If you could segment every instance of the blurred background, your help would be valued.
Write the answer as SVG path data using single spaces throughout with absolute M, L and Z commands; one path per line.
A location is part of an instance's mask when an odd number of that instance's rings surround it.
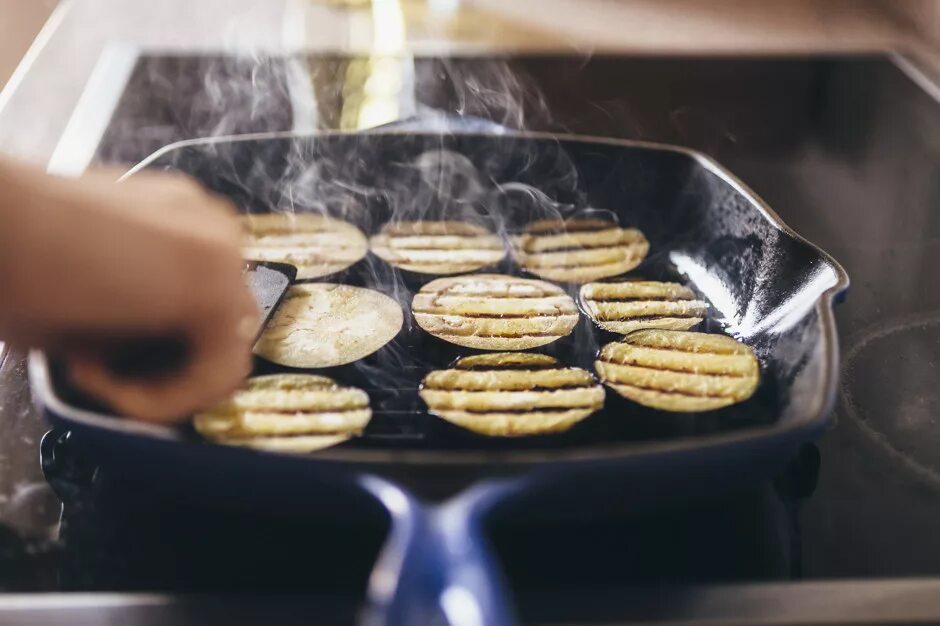
M 402 12 L 409 28 L 409 41 L 419 23 L 449 41 L 462 40 L 513 47 L 558 48 L 583 47 L 624 51 L 641 49 L 650 51 L 788 49 L 797 51 L 809 43 L 818 48 L 821 35 L 833 49 L 853 49 L 902 45 L 908 47 L 940 49 L 940 2 L 933 0 L 787 0 L 773 3 L 760 0 L 546 0 L 401 0 L 374 2 L 367 0 L 275 0 L 272 4 L 290 5 L 303 24 L 292 24 L 298 31 L 306 30 L 303 40 L 318 47 L 323 43 L 309 38 L 325 34 L 316 27 L 325 16 L 335 17 L 337 12 L 370 12 L 372 7 L 386 5 Z M 4 84 L 60 0 L 0 0 L 0 85 Z M 63 0 L 62 4 L 108 5 L 97 1 Z M 194 4 L 219 5 L 215 0 L 204 0 Z M 356 29 L 354 24 L 345 30 L 349 38 Z M 246 2 L 234 2 L 243 13 Z

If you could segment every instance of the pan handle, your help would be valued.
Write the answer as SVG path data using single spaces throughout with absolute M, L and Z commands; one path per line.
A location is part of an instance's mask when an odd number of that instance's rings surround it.
M 500 495 L 500 486 L 481 485 L 439 506 L 425 505 L 396 485 L 382 479 L 370 476 L 363 478 L 363 485 L 379 499 L 391 514 L 392 528 L 370 578 L 367 607 L 360 622 L 362 626 L 409 626 L 413 624 L 439 624 L 443 626 L 512 626 L 516 621 L 505 591 L 502 574 L 481 531 L 481 519 Z

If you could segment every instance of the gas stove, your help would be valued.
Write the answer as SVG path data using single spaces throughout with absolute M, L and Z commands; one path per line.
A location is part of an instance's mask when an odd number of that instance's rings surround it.
M 677 507 L 631 516 L 542 524 L 495 518 L 490 533 L 526 623 L 613 623 L 656 618 L 691 619 L 725 609 L 766 624 L 786 614 L 762 615 L 754 589 L 773 589 L 775 604 L 792 602 L 820 610 L 808 597 L 821 593 L 848 618 L 860 601 L 836 581 L 851 579 L 855 589 L 894 589 L 886 579 L 928 578 L 906 592 L 935 593 L 940 587 L 940 475 L 940 292 L 932 289 L 934 261 L 940 259 L 940 90 L 902 57 L 872 56 L 733 58 L 520 56 L 500 58 L 445 58 L 306 56 L 275 58 L 138 55 L 101 61 L 122 68 L 122 89 L 83 99 L 56 152 L 52 169 L 76 172 L 90 163 L 134 163 L 164 145 L 190 137 L 283 130 L 356 129 L 431 110 L 470 114 L 512 127 L 630 138 L 687 145 L 714 156 L 762 196 L 790 226 L 840 260 L 854 281 L 845 304 L 836 309 L 844 364 L 835 424 L 816 445 L 805 446 L 783 474 L 757 490 L 701 498 Z M 129 491 L 82 456 L 67 433 L 54 431 L 43 438 L 41 475 L 36 455 L 44 430 L 29 402 L 21 356 L 11 354 L 0 365 L 0 462 L 6 475 L 0 482 L 7 499 L 0 508 L 0 583 L 8 590 L 235 594 L 276 592 L 317 599 L 306 609 L 336 623 L 353 620 L 387 526 L 384 518 L 348 520 L 209 510 Z M 799 587 L 794 581 L 833 581 L 831 587 Z M 695 607 L 704 590 L 725 589 Z

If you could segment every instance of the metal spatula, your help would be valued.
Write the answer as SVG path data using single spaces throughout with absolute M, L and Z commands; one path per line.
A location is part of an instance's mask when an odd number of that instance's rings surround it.
M 246 266 L 246 280 L 261 312 L 261 317 L 258 332 L 259 336 L 282 299 L 288 288 L 296 280 L 297 270 L 296 266 L 284 263 L 261 261 L 247 261 Z

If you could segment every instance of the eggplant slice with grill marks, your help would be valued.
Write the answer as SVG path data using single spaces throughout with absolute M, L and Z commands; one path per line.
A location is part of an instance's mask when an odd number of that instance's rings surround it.
M 440 221 L 419 221 L 397 222 L 386 224 L 379 233 L 370 238 L 371 252 L 388 263 L 400 269 L 423 274 L 444 275 L 467 273 L 498 263 L 505 257 L 506 252 L 503 240 L 481 226 L 459 221 L 444 220 Z
M 458 360 L 451 369 L 432 371 L 424 379 L 420 393 L 431 413 L 449 422 L 483 435 L 510 437 L 555 433 L 567 430 L 602 407 L 606 393 L 590 372 L 579 368 L 561 366 L 556 359 L 546 355 L 526 353 L 496 353 L 464 357 Z
M 346 269 L 361 260 L 368 252 L 368 243 L 363 233 L 355 226 L 343 220 L 320 215 L 301 213 L 267 213 L 246 215 L 242 217 L 245 230 L 242 251 L 245 258 L 256 260 L 288 263 L 297 267 L 297 280 L 326 277 Z
M 759 383 L 760 367 L 756 356 L 750 347 L 727 336 L 687 331 L 649 329 L 632 332 L 621 341 L 610 343 L 603 347 L 595 366 L 601 381 L 624 397 L 651 408 L 676 412 L 692 412 L 712 410 L 732 405 L 745 400 L 753 394 Z
M 196 430 L 206 438 L 217 443 L 274 451 L 303 453 L 333 446 L 361 433 L 371 418 L 371 412 L 368 395 L 360 389 L 342 386 L 328 377 L 300 374 L 276 374 L 250 378 L 242 389 L 234 393 L 228 401 L 194 417 L 193 424 Z
M 625 229 L 610 221 L 599 219 L 546 219 L 530 223 L 514 241 L 513 256 L 523 269 L 542 278 L 569 283 L 582 283 L 622 274 L 635 268 L 643 261 L 649 250 L 649 243 L 641 231 L 631 228 Z
M 596 324 L 607 331 L 625 335 L 640 329 L 690 330 L 704 320 L 707 310 L 707 303 L 698 299 L 692 290 L 678 283 L 647 281 L 622 281 L 618 282 L 596 282 L 583 285 L 580 290 L 580 298 L 583 309 Z
M 560 287 L 544 281 L 494 274 L 478 274 L 465 276 L 437 279 L 425 285 L 415 296 L 412 303 L 412 310 L 419 326 L 436 337 L 461 346 L 486 350 L 524 350 L 548 344 L 570 333 L 578 322 L 579 313 L 573 300 Z

